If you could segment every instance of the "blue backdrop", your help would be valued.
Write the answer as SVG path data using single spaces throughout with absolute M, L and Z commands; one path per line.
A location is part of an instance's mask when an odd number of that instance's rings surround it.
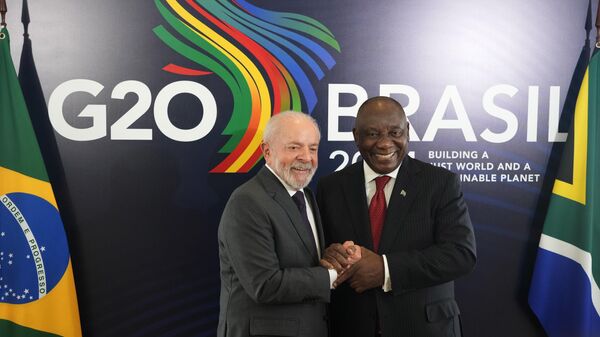
M 253 175 L 264 164 L 257 155 L 257 129 L 273 111 L 291 107 L 313 114 L 322 129 L 318 177 L 338 169 L 358 159 L 350 132 L 358 105 L 370 95 L 392 95 L 405 105 L 412 125 L 410 155 L 460 173 L 476 233 L 479 263 L 472 274 L 456 282 L 465 336 L 545 336 L 527 304 L 527 294 L 549 187 L 552 147 L 564 141 L 568 127 L 559 122 L 569 83 L 586 36 L 584 26 L 588 2 L 551 0 L 453 1 L 267 1 L 149 1 L 30 1 L 33 49 L 61 159 L 63 175 L 56 184 L 73 259 L 84 336 L 214 336 L 218 317 L 219 276 L 216 233 L 221 212 L 232 190 Z M 8 26 L 12 34 L 13 59 L 20 59 L 20 3 L 9 1 Z

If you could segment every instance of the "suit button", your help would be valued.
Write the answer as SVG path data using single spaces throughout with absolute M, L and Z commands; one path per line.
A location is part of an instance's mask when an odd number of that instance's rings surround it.
M 328 315 L 324 315 L 323 318 L 324 321 L 328 321 L 329 319 Z

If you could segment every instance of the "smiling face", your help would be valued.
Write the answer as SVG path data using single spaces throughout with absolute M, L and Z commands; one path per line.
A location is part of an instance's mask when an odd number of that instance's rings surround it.
M 408 138 L 409 126 L 405 114 L 402 108 L 397 102 L 390 98 L 384 97 L 377 97 L 367 101 L 360 108 L 355 123 L 355 127 L 353 131 L 355 142 L 365 162 L 376 172 L 380 174 L 386 174 L 391 172 L 399 166 L 407 153 L 409 137 Z
M 263 154 L 266 162 L 275 172 L 280 178 L 293 188 L 298 190 L 307 186 L 312 178 L 318 166 L 318 147 L 320 138 L 320 134 L 316 125 L 307 117 L 296 114 L 288 114 L 277 119 L 272 133 L 262 144 Z

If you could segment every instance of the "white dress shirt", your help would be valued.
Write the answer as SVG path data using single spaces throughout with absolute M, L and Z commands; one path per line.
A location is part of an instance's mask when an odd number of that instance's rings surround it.
M 366 196 L 367 196 L 367 207 L 369 207 L 371 200 L 376 192 L 376 186 L 375 179 L 383 174 L 376 173 L 364 160 L 363 162 L 363 166 Z M 389 201 L 393 190 L 397 175 L 401 165 L 399 165 L 395 170 L 385 175 L 391 178 L 385 186 L 384 189 L 384 193 L 386 202 L 386 206 L 389 205 Z M 392 285 L 386 256 L 382 254 L 384 265 L 384 282 L 382 289 L 386 292 L 392 291 Z

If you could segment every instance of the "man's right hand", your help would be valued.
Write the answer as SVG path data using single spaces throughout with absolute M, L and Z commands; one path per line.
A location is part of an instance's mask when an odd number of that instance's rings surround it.
M 355 245 L 352 241 L 347 241 L 342 244 L 336 243 L 327 247 L 320 262 L 320 265 L 328 269 L 335 269 L 339 275 L 340 274 L 361 258 L 361 254 L 360 247 Z

